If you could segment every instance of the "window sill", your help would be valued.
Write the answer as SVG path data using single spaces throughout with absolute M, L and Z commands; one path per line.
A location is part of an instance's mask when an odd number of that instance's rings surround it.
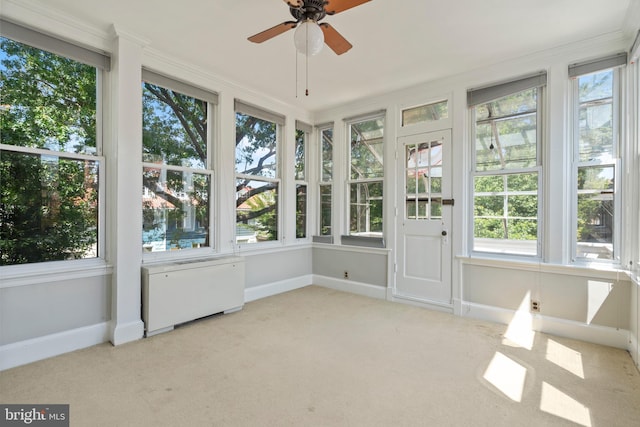
M 113 273 L 113 267 L 107 264 L 102 258 L 67 261 L 55 261 L 32 264 L 24 264 L 12 266 L 6 266 L 0 267 L 0 289 L 37 284 L 71 280 L 75 279 L 108 275 Z
M 528 271 L 559 274 L 573 276 L 599 278 L 611 280 L 630 280 L 629 271 L 615 265 L 598 263 L 569 265 L 544 263 L 539 261 L 513 260 L 515 259 L 481 257 L 457 256 L 456 258 L 463 265 L 469 265 L 501 268 Z

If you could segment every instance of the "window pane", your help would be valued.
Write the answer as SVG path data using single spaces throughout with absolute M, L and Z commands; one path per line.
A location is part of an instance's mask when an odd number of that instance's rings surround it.
M 490 119 L 497 119 L 520 114 L 525 114 L 537 111 L 537 88 L 533 88 L 500 98 L 494 101 L 476 106 L 476 120 L 479 121 Z
M 537 134 L 536 113 L 528 113 L 514 118 L 495 120 L 489 120 L 476 124 L 476 171 L 483 171 L 535 167 L 537 163 Z
M 326 129 L 322 131 L 321 135 L 322 141 L 322 174 L 321 181 L 332 181 L 333 155 L 333 129 Z
M 402 111 L 402 126 L 406 126 L 414 124 L 439 120 L 448 118 L 448 101 L 441 101 L 443 102 L 434 103 L 420 106 L 408 109 Z
M 486 171 L 535 167 L 537 163 L 537 107 L 538 89 L 535 88 L 516 93 L 485 104 L 478 105 L 475 109 L 476 128 L 475 155 L 475 171 Z
M 614 156 L 613 111 L 613 69 L 602 72 L 580 77 L 578 81 L 579 101 L 579 161 L 610 161 Z
M 297 185 L 296 188 L 296 238 L 306 238 L 307 218 L 307 185 Z
M 45 156 L 5 151 L 0 151 L 0 158 L 0 233 L 0 265 L 8 265 L 72 259 L 91 258 L 98 256 L 98 161 L 69 159 L 52 155 Z
M 207 167 L 207 102 L 158 86 L 144 82 L 143 87 L 143 162 L 182 166 L 203 169 Z
M 520 174 L 489 176 L 477 176 L 474 180 L 474 250 L 479 251 L 498 252 L 529 255 L 537 255 L 538 221 L 538 173 L 524 173 Z
M 383 204 L 383 183 L 379 180 L 378 182 L 354 183 L 350 185 L 350 230 L 351 234 L 360 235 L 378 235 L 382 232 Z
M 331 185 L 320 185 L 320 235 L 324 236 L 331 235 L 331 215 L 332 203 L 331 205 L 332 197 L 332 189 Z
M 96 154 L 96 68 L 4 38 L 0 36 L 0 71 L 3 77 L 0 79 L 1 131 L 0 141 L 4 144 L 26 147 L 42 148 L 55 151 L 90 154 Z
M 248 115 L 240 113 L 236 113 L 236 129 L 235 170 L 237 174 L 241 174 L 273 178 L 277 177 L 277 135 L 275 123 L 264 120 Z
M 143 222 L 143 249 L 148 252 L 153 252 L 203 247 L 209 246 L 209 198 L 210 178 L 209 174 L 202 174 L 156 168 L 144 168 L 143 177 L 144 186 L 142 200 Z
M 296 132 L 295 159 L 295 180 L 305 180 L 305 166 L 306 164 L 305 159 L 306 137 L 306 133 L 298 129 Z
M 278 240 L 278 183 L 255 180 L 237 180 L 236 207 L 236 236 L 238 243 L 252 243 L 262 241 Z
M 614 222 L 614 187 L 614 166 L 603 166 L 599 167 L 578 167 L 578 195 L 577 250 L 576 256 L 585 258 L 598 259 L 614 259 L 613 246 Z
M 350 153 L 351 169 L 350 175 L 351 179 L 379 178 L 384 176 L 383 151 L 383 119 L 374 119 L 356 123 L 350 125 L 350 133 L 351 149 Z

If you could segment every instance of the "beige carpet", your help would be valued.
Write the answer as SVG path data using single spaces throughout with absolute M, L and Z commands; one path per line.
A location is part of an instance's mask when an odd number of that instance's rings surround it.
M 640 426 L 640 376 L 626 351 L 540 334 L 531 335 L 531 350 L 514 335 L 512 341 L 505 338 L 506 326 L 466 319 L 411 306 L 311 286 L 247 304 L 241 312 L 196 321 L 168 333 L 117 347 L 105 344 L 6 371 L 0 373 L 0 403 L 69 403 L 71 426 L 554 426 L 558 425 L 611 426 Z

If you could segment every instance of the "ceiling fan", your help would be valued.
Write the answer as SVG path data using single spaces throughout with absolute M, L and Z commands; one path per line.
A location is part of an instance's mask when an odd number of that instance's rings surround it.
M 318 27 L 322 30 L 318 38 L 320 44 L 316 51 L 308 53 L 312 55 L 320 51 L 323 43 L 321 38 L 337 55 L 341 55 L 351 49 L 352 45 L 336 30 L 329 24 L 325 22 L 319 23 L 327 15 L 333 15 L 370 1 L 372 0 L 285 0 L 295 21 L 287 21 L 249 37 L 248 40 L 255 43 L 261 43 L 294 28 L 298 27 L 302 22 L 301 29 L 303 24 L 306 28 L 307 32 L 302 40 L 305 42 L 309 36 L 308 33 L 311 29 L 317 31 Z M 298 45 L 298 37 L 296 34 L 296 45 L 299 51 L 306 52 L 305 48 Z

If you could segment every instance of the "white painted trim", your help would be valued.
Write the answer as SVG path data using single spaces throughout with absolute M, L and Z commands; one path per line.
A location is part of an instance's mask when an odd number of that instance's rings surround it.
M 142 320 L 138 320 L 123 324 L 113 324 L 113 320 L 111 323 L 111 335 L 109 340 L 114 345 L 119 345 L 138 340 L 144 337 L 144 324 Z
M 337 243 L 333 244 L 321 243 L 312 243 L 312 248 L 322 249 L 326 249 L 342 251 L 347 252 L 368 253 L 382 255 L 386 255 L 391 253 L 391 249 L 387 247 L 385 248 L 379 248 L 363 246 L 353 245 L 341 245 Z
M 395 294 L 391 301 L 414 306 L 436 311 L 452 314 L 454 314 L 454 307 L 452 304 L 448 304 L 440 302 L 425 300 L 413 297 Z
M 106 52 L 110 52 L 109 36 L 108 32 L 89 25 L 76 19 L 58 12 L 55 8 L 43 5 L 32 0 L 3 0 L 2 9 L 2 14 L 11 20 L 30 27 L 35 28 L 50 35 L 67 40 L 75 44 L 80 43 L 90 47 L 94 47 Z M 55 32 L 50 30 L 55 28 Z
M 109 340 L 109 323 L 106 322 L 98 324 L 53 334 L 5 345 L 0 347 L 0 371 L 23 365 L 106 342 Z
M 492 267 L 496 267 L 502 269 L 507 269 L 559 274 L 574 276 L 593 278 L 599 278 L 613 280 L 627 280 L 628 276 L 628 271 L 624 269 L 619 269 L 609 265 L 602 264 L 586 266 L 587 265 L 568 265 L 552 264 L 537 262 L 531 262 L 502 258 L 494 258 L 457 256 L 456 259 L 463 265 L 468 265 Z
M 97 259 L 70 261 L 55 261 L 36 264 L 25 264 L 13 266 L 0 267 L 0 289 L 22 286 L 28 286 L 45 283 L 50 284 L 56 282 L 66 282 L 77 279 L 103 276 L 107 276 L 113 273 L 113 267 L 109 265 L 105 264 L 104 260 L 96 258 Z
M 340 279 L 314 274 L 312 284 L 332 289 L 361 295 L 379 299 L 386 299 L 387 287 L 372 285 L 364 283 Z
M 629 343 L 627 349 L 631 356 L 637 369 L 640 371 L 640 356 L 638 353 L 639 344 L 638 339 L 634 334 L 630 332 L 629 335 Z
M 536 314 L 532 314 L 532 330 L 544 333 L 623 349 L 627 350 L 630 335 L 628 330 L 596 325 L 591 325 L 580 322 L 568 320 Z M 516 313 L 516 311 L 497 307 L 466 302 L 462 302 L 462 316 L 508 325 L 511 321 Z
M 275 295 L 308 286 L 313 283 L 313 275 L 306 275 L 291 279 L 270 283 L 245 289 L 244 292 L 245 303 L 253 301 Z

